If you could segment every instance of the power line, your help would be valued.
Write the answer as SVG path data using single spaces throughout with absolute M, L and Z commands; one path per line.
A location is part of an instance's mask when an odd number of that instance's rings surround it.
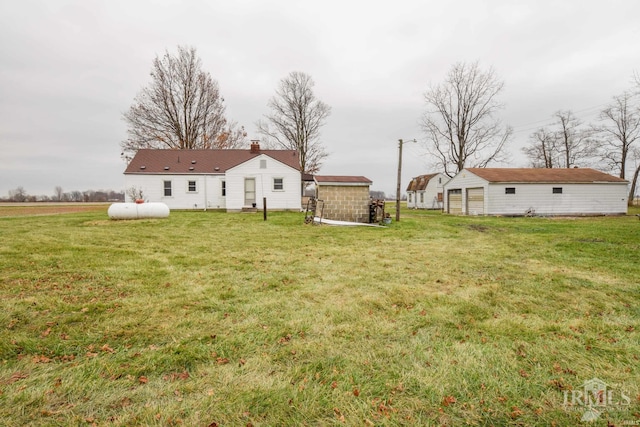
M 549 118 L 521 124 L 520 125 L 512 126 L 513 133 L 519 133 L 529 131 L 536 130 L 542 127 L 555 124 L 557 119 L 554 117 Z M 602 107 L 611 105 L 613 103 L 609 102 L 589 107 L 579 110 L 575 111 L 569 110 L 559 110 L 562 111 L 570 111 L 574 116 L 576 118 L 581 120 L 599 113 L 602 111 Z M 629 103 L 628 108 L 640 108 L 640 103 Z M 540 126 L 535 126 L 531 127 L 531 125 L 537 124 L 542 123 L 546 125 Z M 583 113 L 591 110 L 596 110 L 589 113 L 579 115 L 578 113 Z M 527 126 L 526 128 L 518 129 L 518 128 Z

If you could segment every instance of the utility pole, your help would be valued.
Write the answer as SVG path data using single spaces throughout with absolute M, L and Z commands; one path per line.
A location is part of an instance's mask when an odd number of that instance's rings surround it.
M 401 179 L 402 157 L 402 147 L 404 143 L 409 142 L 417 142 L 416 139 L 411 140 L 406 142 L 401 139 L 399 139 L 398 151 L 399 155 L 398 162 L 397 181 L 396 198 L 396 222 L 400 222 L 400 210 L 401 188 Z

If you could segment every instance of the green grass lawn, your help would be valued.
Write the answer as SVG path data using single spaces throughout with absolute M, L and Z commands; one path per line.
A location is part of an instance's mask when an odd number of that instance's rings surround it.
M 533 218 L 456 217 L 433 212 L 403 210 L 402 220 L 385 228 L 312 226 L 303 224 L 304 213 L 271 213 L 266 223 L 260 214 L 229 214 L 217 212 L 172 212 L 167 220 L 109 221 L 105 211 L 46 216 L 0 218 L 0 425 L 183 425 L 187 426 L 390 425 L 578 425 L 587 408 L 575 399 L 585 382 L 597 377 L 608 384 L 611 398 L 594 425 L 640 423 L 640 222 L 636 216 L 565 219 Z

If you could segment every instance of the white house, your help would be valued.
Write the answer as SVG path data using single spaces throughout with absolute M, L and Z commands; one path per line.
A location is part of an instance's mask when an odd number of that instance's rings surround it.
M 164 203 L 171 209 L 225 209 L 229 211 L 240 211 L 244 208 L 263 208 L 263 198 L 267 199 L 267 209 L 284 210 L 301 210 L 301 176 L 298 152 L 291 150 L 261 150 L 259 144 L 252 142 L 251 149 L 187 150 L 142 149 L 138 151 L 124 172 L 127 201 L 133 201 L 131 188 L 142 192 L 142 198 L 147 201 Z
M 442 173 L 421 175 L 412 179 L 407 188 L 407 207 L 419 209 L 442 209 L 443 205 L 443 189 L 444 185 L 450 178 Z
M 480 215 L 604 215 L 627 214 L 628 181 L 589 168 L 557 169 L 529 168 L 465 168 L 444 185 L 444 211 L 453 214 Z

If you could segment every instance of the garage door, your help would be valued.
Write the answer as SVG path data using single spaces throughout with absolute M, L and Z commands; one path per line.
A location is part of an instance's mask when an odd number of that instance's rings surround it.
M 448 213 L 453 214 L 462 214 L 462 193 L 461 189 L 454 189 L 452 190 L 448 190 L 447 197 L 448 195 Z
M 468 215 L 484 215 L 484 188 L 468 188 L 467 191 L 467 203 L 466 203 Z

